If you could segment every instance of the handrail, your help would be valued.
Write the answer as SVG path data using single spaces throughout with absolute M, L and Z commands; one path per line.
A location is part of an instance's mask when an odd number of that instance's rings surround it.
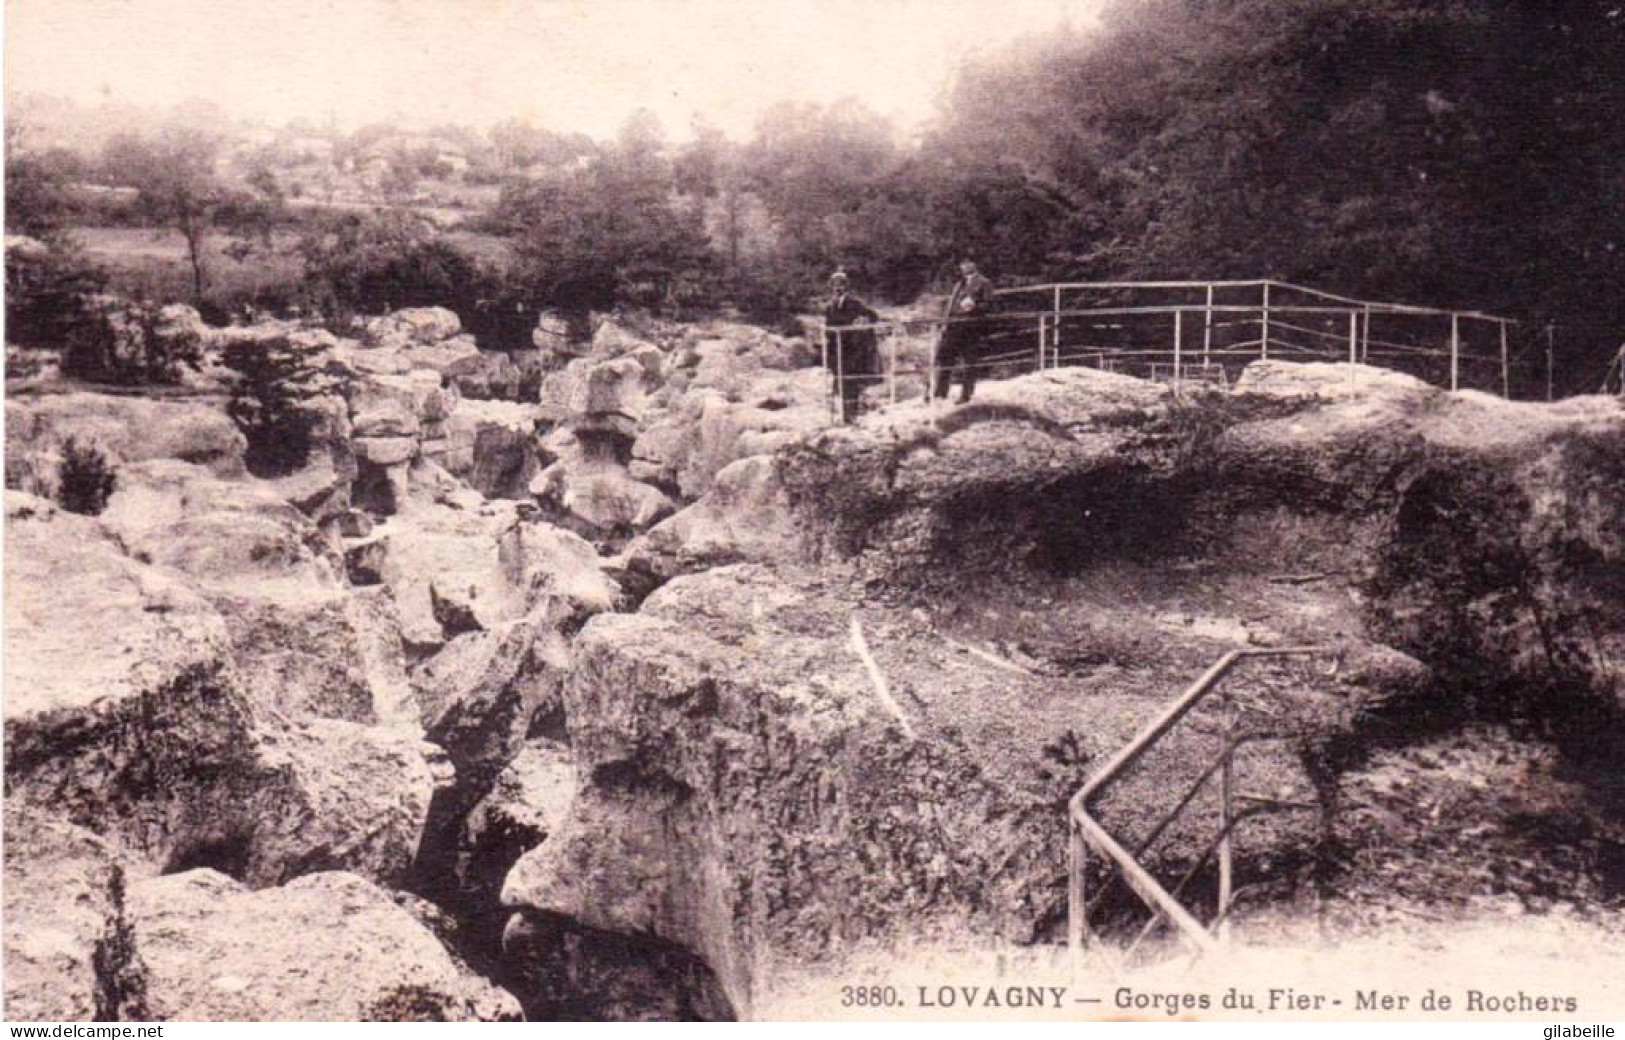
M 1202 953 L 1215 949 L 1216 941 L 1211 933 L 1127 851 L 1090 812 L 1095 799 L 1199 704 L 1240 661 L 1256 657 L 1297 656 L 1327 652 L 1333 648 L 1318 644 L 1277 648 L 1248 648 L 1227 652 L 1117 752 L 1068 800 L 1068 814 L 1072 835 L 1070 846 L 1068 941 L 1075 957 L 1081 953 L 1087 914 L 1083 874 L 1086 856 L 1085 840 L 1114 862 L 1125 880 L 1151 909 L 1174 923 L 1182 936 Z M 1239 821 L 1230 817 L 1229 760 L 1239 742 L 1232 740 L 1221 755 L 1225 777 L 1223 843 Z M 1227 901 L 1230 893 L 1227 846 L 1221 849 L 1221 904 Z M 1214 772 L 1210 768 L 1197 783 L 1204 785 Z M 1174 811 L 1180 812 L 1191 800 L 1188 795 Z M 1158 833 L 1169 823 L 1170 817 L 1159 826 Z
M 995 290 L 994 295 L 1014 295 L 1026 293 L 1049 293 L 1090 289 L 1107 290 L 1142 289 L 1229 289 L 1269 287 L 1313 296 L 1386 313 L 1440 315 L 1447 316 L 1453 314 L 1507 324 L 1521 324 L 1518 320 L 1470 309 L 1453 309 L 1371 300 L 1341 295 L 1301 284 L 1266 278 L 1245 280 L 1165 280 L 1038 283 Z
M 1412 374 L 1455 391 L 1464 385 L 1463 365 L 1500 365 L 1500 395 L 1511 398 L 1513 359 L 1508 330 L 1519 322 L 1492 314 L 1367 301 L 1273 279 L 1228 281 L 1082 282 L 1021 286 L 996 291 L 1006 300 L 1024 296 L 1019 309 L 974 316 L 930 315 L 819 326 L 824 367 L 836 370 L 830 396 L 840 422 L 849 417 L 833 400 L 854 381 L 864 385 L 880 374 L 891 404 L 899 399 L 898 375 L 916 375 L 915 369 L 899 369 L 898 356 L 903 338 L 964 325 L 979 329 L 977 360 L 960 362 L 968 367 L 995 369 L 1004 361 L 1043 371 L 1078 359 L 1080 345 L 1102 365 L 1140 375 L 1149 363 L 1151 380 L 1170 375 L 1177 392 L 1190 368 L 1207 368 L 1215 358 L 1231 359 L 1271 357 L 1348 363 L 1347 376 L 1351 389 L 1361 381 L 1360 364 L 1378 358 L 1403 358 L 1402 369 L 1425 368 Z M 1090 306 L 1065 305 L 1064 291 L 1088 289 L 1205 289 L 1205 299 L 1144 305 Z M 1437 346 L 1424 345 L 1433 331 L 1411 329 L 1422 340 L 1410 345 L 1373 336 L 1372 317 L 1427 317 L 1430 326 L 1440 318 L 1448 319 L 1448 337 L 1439 329 Z M 885 373 L 846 371 L 842 336 L 885 336 Z M 1216 302 L 1215 289 L 1260 288 L 1257 302 Z M 1472 351 L 1469 335 L 1477 345 L 1498 339 L 1499 355 Z M 1546 355 L 1549 400 L 1552 387 L 1553 354 L 1549 334 Z M 986 348 L 1019 345 L 1025 338 L 1029 345 L 992 358 Z M 1238 343 L 1232 330 L 1255 326 L 1259 335 Z M 1100 329 L 1116 330 L 1116 343 L 1092 343 Z M 1464 381 L 1482 383 L 1489 370 L 1472 367 Z M 935 383 L 937 368 L 934 344 L 926 375 Z M 1312 347 L 1283 334 L 1305 335 Z M 1165 346 L 1152 345 L 1171 331 Z M 1171 370 L 1157 362 L 1171 357 Z M 1517 354 L 1521 359 L 1529 349 L 1526 343 Z M 1448 362 L 1448 380 L 1439 370 Z M 1199 344 L 1187 342 L 1199 333 Z

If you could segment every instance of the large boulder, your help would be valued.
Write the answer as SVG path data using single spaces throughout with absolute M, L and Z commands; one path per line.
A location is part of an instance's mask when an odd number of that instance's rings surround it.
M 445 440 L 425 443 L 423 452 L 437 459 L 446 470 L 462 479 L 487 498 L 520 498 L 528 496 L 529 484 L 539 471 L 540 461 L 535 441 L 535 432 L 540 416 L 539 406 L 508 401 L 463 399 L 459 402 L 446 423 Z
M 658 384 L 636 358 L 621 357 L 612 360 L 578 359 L 547 378 L 541 388 L 542 416 L 550 421 L 624 430 L 630 436 L 647 405 L 646 395 L 651 386 Z
M 445 750 L 456 770 L 455 782 L 440 791 L 433 804 L 419 859 L 420 872 L 443 890 L 456 890 L 469 869 L 459 855 L 464 822 L 472 808 L 490 793 L 500 773 L 514 760 L 527 736 L 541 731 L 563 736 L 563 709 L 560 690 L 571 665 L 568 646 L 556 626 L 562 618 L 539 616 L 457 636 L 414 672 L 426 738 Z
M 495 898 L 507 873 L 519 857 L 542 844 L 563 825 L 576 792 L 577 773 L 571 749 L 555 741 L 539 738 L 526 741 L 493 781 L 489 791 L 466 817 L 459 847 L 459 879 L 466 888 L 477 888 Z
M 370 375 L 354 380 L 351 387 L 350 406 L 353 430 L 357 436 L 404 437 L 428 436 L 453 413 L 458 397 L 455 387 L 446 387 L 438 373 L 425 367 L 393 375 Z
M 174 460 L 157 460 L 125 466 L 100 518 L 103 525 L 118 538 L 125 550 L 137 559 L 184 574 L 190 583 L 209 592 L 278 600 L 300 600 L 337 594 L 341 588 L 339 562 L 313 521 L 283 498 L 274 485 L 248 480 L 221 480 L 200 466 Z
M 130 939 L 146 970 L 146 1002 L 152 1019 L 203 1021 L 481 1021 L 516 1020 L 521 1012 L 514 998 L 471 972 L 427 929 L 379 888 L 350 873 L 320 873 L 300 878 L 278 888 L 252 891 L 213 870 L 202 869 L 134 883 L 129 894 Z
M 152 459 L 173 459 L 197 464 L 222 477 L 244 474 L 245 438 L 220 407 L 202 403 L 79 392 L 26 398 L 8 398 L 6 402 L 7 449 L 6 454 L 7 486 L 53 497 L 57 494 L 63 444 L 69 440 L 101 452 L 114 467 Z
M 444 371 L 449 384 L 455 386 L 464 399 L 533 403 L 539 400 L 540 387 L 547 373 L 555 367 L 549 354 L 539 350 L 506 352 L 486 351 L 457 361 Z
M 695 570 L 739 562 L 793 559 L 800 545 L 797 521 L 776 473 L 772 456 L 758 455 L 734 461 L 715 475 L 708 490 L 698 501 L 657 524 L 633 544 L 629 553 L 632 566 L 662 579 Z
M 639 615 L 603 615 L 589 622 L 576 643 L 577 661 L 564 693 L 571 743 L 583 781 L 564 826 L 513 868 L 502 897 L 533 928 L 538 916 L 561 915 L 589 929 L 661 940 L 700 958 L 715 972 L 730 1005 L 744 1015 L 778 966 L 821 959 L 841 940 L 926 935 L 934 921 L 965 931 L 1028 929 L 1054 905 L 1053 874 L 1064 844 L 1058 813 L 1005 791 L 946 737 L 923 739 L 872 690 L 861 659 L 845 647 L 846 617 L 837 593 L 803 595 L 768 572 L 726 568 L 673 582 L 654 594 Z
M 434 790 L 450 777 L 437 750 L 406 733 L 323 718 L 293 725 L 270 706 L 251 702 L 234 667 L 231 629 L 216 607 L 171 571 L 131 560 L 96 521 L 57 512 L 39 499 L 8 492 L 6 575 L 6 784 L 8 801 L 47 809 L 113 840 L 147 871 L 207 861 L 255 884 L 271 883 L 321 866 L 350 868 L 384 880 L 400 878 L 411 863 Z
M 347 560 L 352 578 L 387 586 L 400 617 L 403 640 L 419 652 L 434 650 L 461 632 L 492 629 L 543 611 L 590 612 L 609 608 L 618 594 L 592 546 L 581 538 L 547 524 L 524 518 L 517 503 L 485 503 L 469 510 L 421 503 L 378 524 L 369 537 L 350 545 Z
M 5 820 L 4 903 L 5 1006 L 11 1021 L 97 1021 L 150 1018 L 144 1001 L 145 969 L 131 947 L 125 915 L 125 876 L 112 848 L 88 831 L 42 813 L 17 810 L 8 804 Z
M 645 530 L 672 513 L 676 507 L 670 498 L 658 488 L 634 479 L 625 468 L 613 462 L 597 462 L 573 453 L 549 466 L 530 482 L 528 491 L 543 502 L 551 505 L 568 519 L 575 528 L 595 537 L 612 537 Z
M 644 338 L 634 333 L 613 319 L 605 319 L 600 322 L 594 331 L 589 357 L 595 360 L 609 360 L 651 349 L 658 352 L 659 348 Z
M 741 458 L 773 452 L 829 425 L 829 410 L 820 374 L 816 372 L 768 373 L 754 378 L 734 401 L 717 389 L 690 388 L 669 408 L 646 424 L 632 445 L 629 469 L 633 476 L 694 499 L 704 494 L 719 471 Z
M 99 520 L 136 559 L 163 568 L 212 601 L 226 622 L 229 655 L 245 688 L 255 691 L 256 701 L 293 717 L 315 716 L 414 727 L 416 723 L 391 600 L 375 594 L 356 595 L 342 582 L 342 562 L 313 522 L 263 482 L 219 480 L 198 466 L 165 459 L 125 467 L 124 478 Z
M 398 343 L 421 344 L 435 344 L 459 335 L 462 331 L 461 321 L 455 313 L 443 307 L 419 307 L 399 310 L 388 315 L 367 321 L 364 327 L 364 343 L 370 347 L 390 346 Z
M 531 337 L 533 346 L 540 351 L 550 353 L 573 353 L 575 346 L 571 341 L 569 321 L 564 317 L 556 313 L 543 311 L 539 316 Z

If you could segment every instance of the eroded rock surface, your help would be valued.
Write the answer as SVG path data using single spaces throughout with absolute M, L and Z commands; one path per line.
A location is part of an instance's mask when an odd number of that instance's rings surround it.
M 520 1010 L 513 997 L 469 972 L 423 926 L 379 888 L 360 877 L 342 873 L 315 873 L 274 889 L 250 890 L 213 870 L 198 870 L 134 883 L 129 894 L 130 938 L 147 972 L 147 1001 L 153 1018 L 199 1021 L 485 1021 L 518 1019 Z
M 132 948 L 125 910 L 126 878 L 112 848 L 88 831 L 39 812 L 26 812 L 7 806 L 4 865 L 5 1005 L 11 1021 L 81 1021 L 150 1018 L 145 1000 L 146 969 Z
M 231 630 L 215 606 L 169 571 L 129 559 L 98 521 L 62 513 L 34 497 L 12 491 L 8 494 L 6 766 L 7 801 L 44 808 L 112 839 L 150 871 L 188 862 L 223 863 L 235 875 L 264 885 L 301 872 L 314 863 L 357 870 L 381 878 L 399 878 L 411 862 L 434 789 L 437 752 L 413 733 L 324 719 L 296 722 L 246 694 L 234 663 Z

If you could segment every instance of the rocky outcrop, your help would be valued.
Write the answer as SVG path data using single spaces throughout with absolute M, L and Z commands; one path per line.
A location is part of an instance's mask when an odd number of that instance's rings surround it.
M 582 631 L 564 701 L 571 743 L 583 781 L 565 824 L 510 873 L 503 898 L 532 928 L 558 916 L 599 931 L 656 938 L 709 964 L 733 1008 L 744 1016 L 788 969 L 813 965 L 856 942 L 923 941 L 936 933 L 1024 942 L 1044 934 L 1064 904 L 1064 829 L 1057 805 L 1081 780 L 1083 766 L 1128 738 L 1137 717 L 1167 696 L 1151 682 L 1126 692 L 1110 714 L 1080 715 L 1076 707 L 1091 681 L 967 669 L 951 645 L 911 614 L 866 604 L 858 610 L 889 688 L 882 693 L 852 643 L 853 588 L 804 572 L 738 565 L 675 579 L 648 598 L 640 614 L 598 616 Z M 1313 829 L 1286 825 L 1260 843 L 1275 855 L 1312 841 Z M 1306 792 L 1310 781 L 1289 756 L 1274 759 L 1277 780 Z M 991 718 L 1021 716 L 1020 754 Z M 1189 833 L 1170 840 L 1170 860 L 1191 856 L 1197 837 Z M 1041 750 L 1047 743 L 1071 749 L 1063 766 L 1047 765 Z M 1180 755 L 1212 754 L 1214 737 L 1196 736 Z M 1141 788 L 1129 822 L 1150 811 Z M 1145 778 L 1151 790 L 1170 782 L 1166 775 Z
M 575 795 L 578 780 L 573 755 L 567 745 L 539 737 L 523 744 L 507 763 L 487 793 L 466 817 L 459 853 L 460 880 L 467 887 L 479 886 L 495 898 L 509 870 L 521 855 L 541 845 L 562 826 Z
M 542 386 L 542 415 L 559 426 L 542 444 L 551 463 L 532 481 L 529 490 L 562 520 L 586 534 L 602 538 L 621 536 L 647 528 L 675 510 L 674 504 L 661 490 L 634 479 L 627 470 L 628 450 L 650 404 L 649 389 L 659 385 L 658 370 L 637 355 L 660 352 L 646 343 L 629 349 L 633 352 L 600 361 L 599 356 L 626 345 L 604 331 L 614 327 L 606 323 L 601 329 L 592 357 L 576 360 Z
M 410 864 L 435 786 L 438 752 L 408 733 L 320 718 L 298 725 L 246 695 L 233 663 L 231 630 L 215 606 L 170 572 L 131 560 L 94 520 L 60 513 L 39 499 L 8 493 L 6 643 L 7 802 L 45 808 L 115 841 L 149 872 L 187 863 L 213 863 L 254 884 L 271 883 L 320 866 L 349 868 L 380 878 L 399 878 Z
M 145 968 L 132 948 L 125 910 L 126 877 L 109 845 L 91 833 L 41 813 L 20 811 L 8 805 L 5 820 L 4 892 L 5 1004 L 11 1021 L 80 1021 L 151 1018 L 145 1000 Z
M 552 354 L 542 350 L 505 352 L 487 351 L 458 361 L 447 368 L 445 375 L 449 384 L 455 386 L 464 399 L 530 403 L 538 402 L 542 381 L 555 366 Z
M 631 473 L 639 478 L 680 492 L 685 498 L 697 498 L 705 492 L 718 471 L 740 458 L 770 453 L 829 424 L 826 375 L 815 369 L 784 371 L 773 365 L 790 363 L 797 356 L 775 337 L 766 337 L 765 344 L 782 348 L 759 355 L 746 348 L 762 345 L 755 340 L 735 341 L 720 339 L 704 342 L 678 359 L 681 379 L 668 379 L 664 395 L 670 398 L 664 411 L 646 423 L 631 449 Z
M 440 306 L 404 309 L 368 321 L 364 326 L 361 346 L 374 356 L 358 360 L 359 364 L 380 370 L 385 364 L 398 370 L 425 369 L 441 373 L 479 354 L 478 348 L 472 336 L 463 334 L 460 320 L 454 312 Z
M 133 949 L 145 968 L 149 1018 L 201 1021 L 485 1021 L 518 1019 L 520 1010 L 513 997 L 471 973 L 426 929 L 379 888 L 349 873 L 318 873 L 277 888 L 251 891 L 216 871 L 203 869 L 137 882 L 129 892 L 129 928 Z
M 563 709 L 560 689 L 571 665 L 568 647 L 555 628 L 557 621 L 543 615 L 457 636 L 415 672 L 427 738 L 446 750 L 457 770 L 456 781 L 442 790 L 432 806 L 418 869 L 441 893 L 462 889 L 467 867 L 458 854 L 464 822 L 473 808 L 490 793 L 499 775 L 514 760 L 527 736 L 540 732 L 562 737 Z
M 698 501 L 652 528 L 627 550 L 631 569 L 664 580 L 679 574 L 737 562 L 795 559 L 802 545 L 798 523 L 777 474 L 773 456 L 760 455 L 739 459 L 718 472 L 709 489 Z
M 246 440 L 220 408 L 203 403 L 84 393 L 6 399 L 7 451 L 7 487 L 56 498 L 63 445 L 70 439 L 101 452 L 113 466 L 154 459 L 176 459 L 198 465 L 221 477 L 243 475 Z
M 1241 394 L 1176 399 L 1158 385 L 1086 369 L 1048 372 L 989 386 L 976 404 L 941 413 L 905 405 L 852 426 L 798 437 L 773 458 L 733 463 L 699 501 L 636 542 L 629 559 L 663 578 L 708 565 L 659 587 L 636 615 L 599 616 L 582 631 L 563 701 L 582 782 L 566 823 L 509 874 L 510 955 L 522 958 L 559 921 L 617 936 L 653 937 L 709 965 L 732 1008 L 747 1016 L 784 976 L 862 942 L 920 942 L 939 925 L 956 936 L 1023 941 L 1054 934 L 1064 900 L 1061 805 L 1097 762 L 1227 648 L 1327 643 L 1338 663 L 1249 670 L 1244 703 L 1262 722 L 1287 723 L 1295 741 L 1258 750 L 1238 782 L 1319 810 L 1249 823 L 1242 869 L 1271 873 L 1335 845 L 1343 775 L 1368 740 L 1421 713 L 1434 721 L 1501 709 L 1480 693 L 1512 687 L 1565 693 L 1523 698 L 1515 716 L 1591 722 L 1590 755 L 1618 697 L 1606 662 L 1620 653 L 1623 410 L 1603 399 L 1540 407 L 1439 391 L 1377 373 L 1351 394 L 1348 366 L 1278 366 L 1248 375 Z M 1100 805 L 1116 834 L 1142 835 L 1215 750 L 1215 728 L 1198 720 Z M 1204 840 L 1183 821 L 1168 829 L 1146 862 L 1176 878 Z M 861 624 L 876 667 L 868 670 L 848 625 Z M 952 629 L 1021 634 L 978 644 Z
M 603 572 L 596 550 L 578 536 L 527 517 L 515 503 L 486 503 L 469 510 L 422 502 L 376 526 L 370 535 L 349 546 L 347 563 L 353 581 L 387 586 L 400 617 L 402 639 L 419 654 L 436 649 L 461 632 L 486 631 L 538 614 L 558 619 L 609 608 L 618 592 Z
M 131 464 L 99 520 L 136 560 L 156 565 L 208 598 L 226 622 L 229 654 L 245 687 L 255 691 L 257 701 L 293 717 L 319 716 L 360 722 L 417 725 L 391 602 L 384 597 L 353 595 L 342 581 L 342 565 L 331 544 L 308 518 L 261 482 L 220 480 L 197 466 L 170 459 Z
M 529 497 L 529 486 L 540 470 L 540 461 L 536 441 L 536 430 L 541 416 L 538 405 L 498 401 L 461 400 L 445 423 L 445 439 L 424 444 L 424 452 L 437 459 L 445 469 L 487 498 L 525 499 Z

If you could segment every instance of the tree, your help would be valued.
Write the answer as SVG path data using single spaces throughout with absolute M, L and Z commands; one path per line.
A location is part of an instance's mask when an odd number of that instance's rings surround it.
M 310 407 L 312 400 L 334 389 L 335 381 L 324 369 L 320 341 L 287 336 L 270 339 L 235 341 L 227 345 L 221 361 L 238 376 L 226 409 L 247 440 L 244 464 L 257 476 L 274 477 L 293 472 L 305 465 L 312 447 L 312 438 L 321 416 Z
M 328 316 L 336 331 L 346 332 L 355 314 L 379 314 L 402 307 L 443 305 L 468 315 L 485 291 L 485 281 L 473 260 L 451 243 L 436 235 L 431 224 L 412 213 L 392 211 L 374 215 L 344 215 L 315 222 L 302 233 L 298 247 L 303 261 L 306 292 L 313 309 Z
M 1143 0 L 1112 4 L 1099 31 L 1030 40 L 963 66 L 925 155 L 953 181 L 937 210 L 950 216 L 938 234 L 948 241 L 987 241 L 1028 276 L 1275 277 L 1316 281 L 1372 296 L 1604 320 L 1625 318 L 1619 295 L 1594 291 L 1625 276 L 1625 122 L 1625 6 L 1617 3 L 1415 0 Z M 978 211 L 1018 214 L 1026 229 L 1000 245 L 998 231 Z
M 85 321 L 85 300 L 103 289 L 107 280 L 66 226 L 71 213 L 70 176 L 75 171 L 73 160 L 60 154 L 30 152 L 24 147 L 23 130 L 14 122 L 5 127 L 5 230 L 37 238 L 39 243 L 11 243 L 5 251 L 5 307 L 7 340 L 18 345 L 60 349 L 74 327 Z
M 116 474 L 106 455 L 92 443 L 82 443 L 70 436 L 62 445 L 62 456 L 58 469 L 58 487 L 57 498 L 63 509 L 78 514 L 94 516 L 103 512 L 108 499 L 116 487 Z
M 933 266 L 933 248 L 927 227 L 927 198 L 919 179 L 926 173 L 901 146 L 890 123 L 853 98 L 828 105 L 781 103 L 765 111 L 742 161 L 750 189 L 761 198 L 777 230 L 783 248 L 773 262 L 781 279 L 806 287 L 821 285 L 831 269 L 843 265 L 864 284 L 887 296 L 907 296 L 920 288 Z
M 149 139 L 125 134 L 111 140 L 104 151 L 103 167 L 109 177 L 138 189 L 138 211 L 155 224 L 176 229 L 184 238 L 192 274 L 194 301 L 203 303 L 206 280 L 205 246 L 218 211 L 231 197 L 214 172 L 220 141 L 198 130 L 172 127 Z
M 601 150 L 584 168 L 559 170 L 544 178 L 507 183 L 488 225 L 514 237 L 521 261 L 521 277 L 530 287 L 531 300 L 578 313 L 628 303 L 672 309 L 695 297 L 711 273 L 711 257 L 702 209 L 675 197 L 672 164 L 667 160 L 658 121 L 646 111 L 629 118 L 614 144 Z
M 25 141 L 26 130 L 22 125 L 8 120 L 4 133 L 5 222 L 7 232 L 38 236 L 62 230 L 71 209 L 70 184 L 75 170 L 74 156 L 59 149 L 44 153 L 29 151 Z

